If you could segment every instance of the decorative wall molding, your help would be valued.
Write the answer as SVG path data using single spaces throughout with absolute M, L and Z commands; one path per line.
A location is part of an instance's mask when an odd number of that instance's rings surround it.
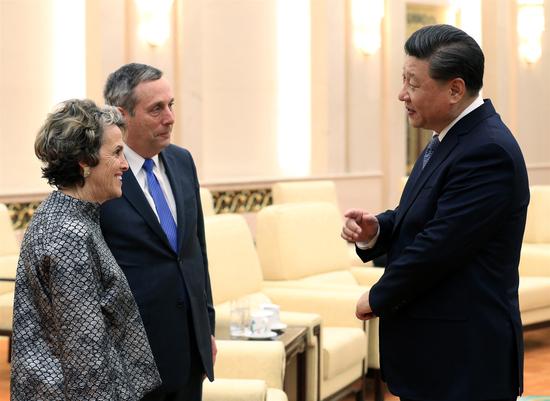
M 272 197 L 271 188 L 261 188 L 257 189 L 228 190 L 220 191 L 213 190 L 212 194 L 214 202 L 214 209 L 217 214 L 224 213 L 255 213 L 267 206 L 272 204 Z M 35 211 L 41 202 L 37 201 L 35 202 L 20 202 L 6 203 L 15 230 L 25 230 Z
M 267 206 L 272 204 L 272 195 L 271 188 L 259 188 L 261 189 L 238 190 L 212 191 L 212 194 L 214 202 L 214 209 L 217 214 L 224 213 L 255 213 Z
M 284 181 L 295 181 L 331 180 L 338 184 L 350 187 L 354 194 L 365 191 L 364 184 L 373 180 L 377 182 L 383 178 L 381 171 L 373 171 L 364 173 L 338 174 L 297 178 L 276 178 L 259 180 L 240 180 L 220 182 L 202 182 L 202 186 L 209 189 L 212 195 L 216 214 L 229 213 L 255 213 L 273 203 L 271 187 L 274 183 Z M 27 195 L 20 195 L 0 196 L 0 202 L 5 203 L 10 213 L 15 230 L 25 230 L 28 224 L 40 202 L 49 194 L 46 193 L 35 193 Z
M 6 203 L 13 225 L 15 230 L 24 230 L 27 226 L 35 211 L 41 202 L 37 201 L 38 202 L 28 202 L 10 203 Z

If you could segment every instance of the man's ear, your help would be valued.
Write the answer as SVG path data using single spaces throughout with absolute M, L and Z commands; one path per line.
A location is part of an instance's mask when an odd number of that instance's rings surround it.
M 455 104 L 461 101 L 466 94 L 466 86 L 464 80 L 461 78 L 455 78 L 450 81 L 449 86 L 449 91 L 450 99 L 451 103 Z
M 116 107 L 117 109 L 122 115 L 125 119 L 127 118 L 129 114 L 123 107 L 119 106 Z

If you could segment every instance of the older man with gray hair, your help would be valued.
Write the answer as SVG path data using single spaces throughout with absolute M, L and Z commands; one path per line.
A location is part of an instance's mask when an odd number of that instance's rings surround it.
M 131 168 L 123 175 L 122 197 L 101 206 L 101 227 L 107 243 L 125 274 L 138 304 L 153 354 L 163 382 L 162 386 L 145 397 L 144 401 L 195 401 L 201 399 L 202 383 L 205 374 L 212 381 L 216 347 L 214 337 L 215 319 L 207 261 L 203 219 L 197 174 L 191 155 L 186 149 L 170 144 L 172 130 L 175 119 L 173 94 L 170 86 L 160 70 L 147 65 L 132 63 L 123 66 L 109 76 L 104 91 L 106 103 L 117 107 L 126 119 L 127 129 L 125 155 Z

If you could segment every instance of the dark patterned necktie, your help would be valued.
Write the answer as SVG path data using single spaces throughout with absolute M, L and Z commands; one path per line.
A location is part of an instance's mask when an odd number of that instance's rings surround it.
M 437 148 L 439 146 L 440 142 L 438 138 L 438 134 L 437 134 L 432 137 L 432 138 L 428 145 L 424 154 L 423 161 L 422 170 L 426 166 L 428 162 Z
M 171 213 L 166 199 L 156 176 L 154 175 L 153 170 L 154 163 L 152 159 L 145 159 L 143 166 L 147 177 L 148 190 L 152 198 L 153 198 L 156 210 L 159 217 L 160 224 L 168 239 L 173 250 L 177 253 L 177 226 Z

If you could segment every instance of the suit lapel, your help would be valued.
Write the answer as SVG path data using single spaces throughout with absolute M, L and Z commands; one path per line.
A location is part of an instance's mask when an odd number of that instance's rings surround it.
M 170 245 L 166 236 L 159 222 L 157 217 L 148 202 L 144 194 L 131 169 L 129 169 L 123 173 L 123 195 L 128 201 L 137 211 L 154 232 L 169 246 Z
M 171 153 L 165 150 L 166 151 L 161 152 L 159 156 L 163 162 L 166 174 L 169 180 L 173 195 L 175 200 L 177 217 L 178 243 L 178 251 L 181 251 L 182 245 L 183 244 L 188 230 L 185 230 L 185 205 L 183 189 L 181 180 L 176 178 L 176 173 L 178 170 L 177 165 L 177 161 Z
M 414 202 L 421 190 L 425 185 L 428 179 L 447 158 L 453 149 L 457 146 L 460 136 L 471 131 L 480 121 L 496 113 L 490 101 L 486 99 L 484 104 L 471 112 L 457 122 L 449 131 L 424 169 L 422 169 L 422 161 L 425 150 L 419 157 L 416 162 L 410 177 L 405 187 L 396 218 L 393 232 L 396 229 L 404 216 Z
M 401 220 L 414 202 L 421 190 L 425 185 L 428 179 L 434 172 L 445 160 L 451 151 L 454 149 L 458 142 L 458 135 L 449 135 L 450 131 L 441 143 L 424 169 L 422 169 L 422 160 L 424 152 L 420 156 L 415 165 L 415 176 L 411 172 L 410 185 L 405 187 L 402 202 L 399 206 L 399 212 L 397 216 L 394 228 L 398 226 Z

